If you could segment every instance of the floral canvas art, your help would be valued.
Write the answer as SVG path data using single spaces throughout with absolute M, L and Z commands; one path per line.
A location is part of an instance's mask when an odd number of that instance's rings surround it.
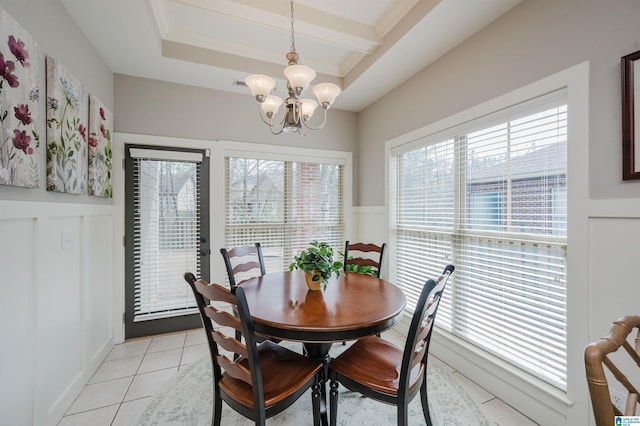
M 92 195 L 110 198 L 113 196 L 112 191 L 111 178 L 112 162 L 112 141 L 113 117 L 111 113 L 96 96 L 89 96 L 89 127 L 88 148 L 89 152 L 88 165 L 88 193 Z
M 0 184 L 33 188 L 39 186 L 39 135 L 37 127 L 39 122 L 39 81 L 37 45 L 30 36 L 4 9 L 0 8 Z
M 87 150 L 86 104 L 85 91 L 78 80 L 72 75 L 54 58 L 46 57 L 47 79 L 47 190 L 52 191 L 79 194 L 85 194 L 87 190 L 87 171 L 88 167 Z

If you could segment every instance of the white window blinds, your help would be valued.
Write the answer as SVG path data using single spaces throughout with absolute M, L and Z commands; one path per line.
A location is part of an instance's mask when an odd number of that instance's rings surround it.
M 201 154 L 133 149 L 130 155 L 135 159 L 133 168 L 134 182 L 134 203 L 135 219 L 133 240 L 134 248 L 135 287 L 134 304 L 134 322 L 198 312 L 191 290 L 184 283 L 183 275 L 185 271 L 191 271 L 200 277 L 199 237 L 200 215 L 199 181 Z
M 437 276 L 448 262 L 457 268 L 440 307 L 438 326 L 562 389 L 566 389 L 566 224 L 567 111 L 565 91 L 560 91 L 470 122 L 438 135 L 433 135 L 392 150 L 391 164 L 392 240 L 396 247 L 397 258 L 391 259 L 396 279 L 406 292 L 410 306 L 415 306 L 420 288 L 427 277 Z
M 226 157 L 226 232 L 225 247 L 230 248 L 261 243 L 267 272 L 286 270 L 296 254 L 306 247 L 311 240 L 327 241 L 336 250 L 341 250 L 344 242 L 343 181 L 344 166 L 335 162 L 322 162 L 266 159 L 260 158 Z

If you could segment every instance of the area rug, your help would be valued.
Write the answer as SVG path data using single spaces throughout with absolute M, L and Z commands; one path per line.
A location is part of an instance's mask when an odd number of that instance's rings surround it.
M 210 360 L 209 356 L 205 356 L 183 369 L 156 394 L 136 424 L 143 426 L 163 425 L 198 426 L 211 425 L 212 402 L 212 381 Z M 449 373 L 435 363 L 431 363 L 428 370 L 428 388 L 432 423 L 436 426 L 491 426 L 484 412 L 478 407 Z M 395 407 L 367 399 L 340 386 L 339 403 L 338 425 L 361 426 L 391 426 L 397 424 Z M 310 391 L 285 411 L 267 420 L 268 425 L 299 426 L 313 423 Z M 223 403 L 222 425 L 237 426 L 252 425 L 251 421 L 240 415 Z M 426 425 L 418 396 L 409 404 L 409 425 Z M 332 352 L 341 350 L 340 344 Z

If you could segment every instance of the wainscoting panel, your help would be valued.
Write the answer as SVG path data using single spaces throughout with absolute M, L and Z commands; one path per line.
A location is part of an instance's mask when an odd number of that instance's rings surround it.
M 55 408 L 58 398 L 63 395 L 72 383 L 79 379 L 84 368 L 83 361 L 83 303 L 81 279 L 84 262 L 80 240 L 80 216 L 41 219 L 41 224 L 48 223 L 44 232 L 46 238 L 40 241 L 46 249 L 45 253 L 46 264 L 41 265 L 46 269 L 47 278 L 36 284 L 37 294 L 38 353 L 48 355 L 38 357 L 38 388 L 37 400 L 41 401 L 42 416 L 48 417 Z
M 113 251 L 114 243 L 112 206 L 10 201 L 2 201 L 0 212 L 0 233 L 4 242 L 0 245 L 1 290 L 0 333 L 2 344 L 0 370 L 2 424 L 55 425 L 63 415 L 106 356 L 113 345 Z
M 589 226 L 590 251 L 589 256 L 590 273 L 589 298 L 590 326 L 589 335 L 592 340 L 607 335 L 612 322 L 623 315 L 640 315 L 640 218 L 624 218 L 600 217 L 590 219 Z
M 113 331 L 114 305 L 113 251 L 109 250 L 114 243 L 113 228 L 113 223 L 110 216 L 105 215 L 85 217 L 83 234 L 87 240 L 83 242 L 83 246 L 99 248 L 96 250 L 91 250 L 84 253 L 86 266 L 83 279 L 86 283 L 85 305 L 89 311 L 85 316 L 86 324 L 85 331 L 86 347 L 89 363 L 101 363 L 104 357 L 105 350 L 110 350 Z
M 377 243 L 388 242 L 389 237 L 387 212 L 385 206 L 359 206 L 353 208 L 354 214 L 354 222 L 358 231 L 359 240 L 369 242 Z
M 33 300 L 34 238 L 34 221 L 29 219 L 0 220 L 0 234 L 2 241 L 0 249 L 0 325 L 0 404 L 1 422 L 12 425 L 31 425 L 33 408 L 31 395 L 34 376 L 35 343 L 33 338 L 35 330 L 32 304 Z
M 387 210 L 385 206 L 359 206 L 353 208 L 353 222 L 357 231 L 357 235 L 352 237 L 352 241 L 356 241 L 379 244 L 388 243 L 389 238 Z M 389 247 L 387 247 L 384 264 L 382 278 L 388 278 L 388 260 L 391 252 Z

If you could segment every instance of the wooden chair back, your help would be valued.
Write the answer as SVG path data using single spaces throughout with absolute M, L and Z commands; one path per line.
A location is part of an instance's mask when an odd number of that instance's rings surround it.
M 198 279 L 191 273 L 185 273 L 184 277 L 194 293 L 207 337 L 211 356 L 213 377 L 213 407 L 212 426 L 221 426 L 222 401 L 241 414 L 254 421 L 256 425 L 265 425 L 265 420 L 279 413 L 291 405 L 312 387 L 313 423 L 319 426 L 320 418 L 320 381 L 323 365 L 320 360 L 312 360 L 268 340 L 258 344 L 244 291 L 241 286 L 234 286 L 229 289 L 217 284 Z
M 367 243 L 351 243 L 346 240 L 344 252 L 344 272 L 349 271 L 356 267 L 367 267 L 371 268 L 369 274 L 379 278 L 382 272 L 386 243 L 379 246 L 375 244 Z
M 234 286 L 230 290 L 218 284 L 207 282 L 201 279 L 196 279 L 192 273 L 186 273 L 185 279 L 192 289 L 201 315 L 206 333 L 212 360 L 215 392 L 219 392 L 218 384 L 222 377 L 223 371 L 253 387 L 255 407 L 264 406 L 264 396 L 262 388 L 261 373 L 252 321 L 242 287 Z M 235 335 L 227 334 L 224 327 L 234 330 Z M 244 336 L 245 344 L 240 340 L 240 336 Z M 248 368 L 244 365 L 248 359 Z M 232 313 L 237 311 L 238 315 Z M 208 299 L 212 304 L 207 303 Z
M 438 308 L 445 288 L 450 276 L 455 269 L 453 265 L 447 265 L 439 278 L 435 281 L 431 279 L 427 280 L 421 291 L 411 322 L 406 340 L 400 372 L 399 383 L 400 383 L 399 394 L 409 394 L 410 376 L 416 367 L 423 371 L 422 375 L 426 380 L 427 358 L 433 329 Z
M 608 426 L 613 424 L 615 416 L 636 416 L 640 393 L 637 387 L 628 379 L 638 377 L 640 362 L 640 316 L 625 316 L 613 322 L 608 335 L 587 345 L 584 352 L 587 382 L 589 389 L 596 426 Z M 612 397 L 612 390 L 625 399 L 623 411 L 614 404 Z M 610 380 L 618 389 L 614 390 L 610 385 Z
M 266 272 L 262 249 L 260 243 L 256 243 L 252 246 L 241 246 L 230 249 L 221 248 L 220 251 L 223 257 L 227 273 L 230 286 L 233 287 L 243 280 L 264 275 Z
M 444 290 L 450 276 L 454 269 L 454 265 L 447 265 L 438 280 L 428 279 L 423 286 L 413 314 L 404 349 L 379 337 L 371 336 L 360 339 L 339 356 L 331 360 L 329 364 L 331 417 L 329 426 L 336 426 L 338 410 L 338 384 L 372 399 L 396 406 L 398 426 L 408 424 L 408 405 L 419 392 L 425 421 L 428 426 L 432 425 L 428 403 L 427 376 L 427 362 L 430 342 L 437 312 Z

